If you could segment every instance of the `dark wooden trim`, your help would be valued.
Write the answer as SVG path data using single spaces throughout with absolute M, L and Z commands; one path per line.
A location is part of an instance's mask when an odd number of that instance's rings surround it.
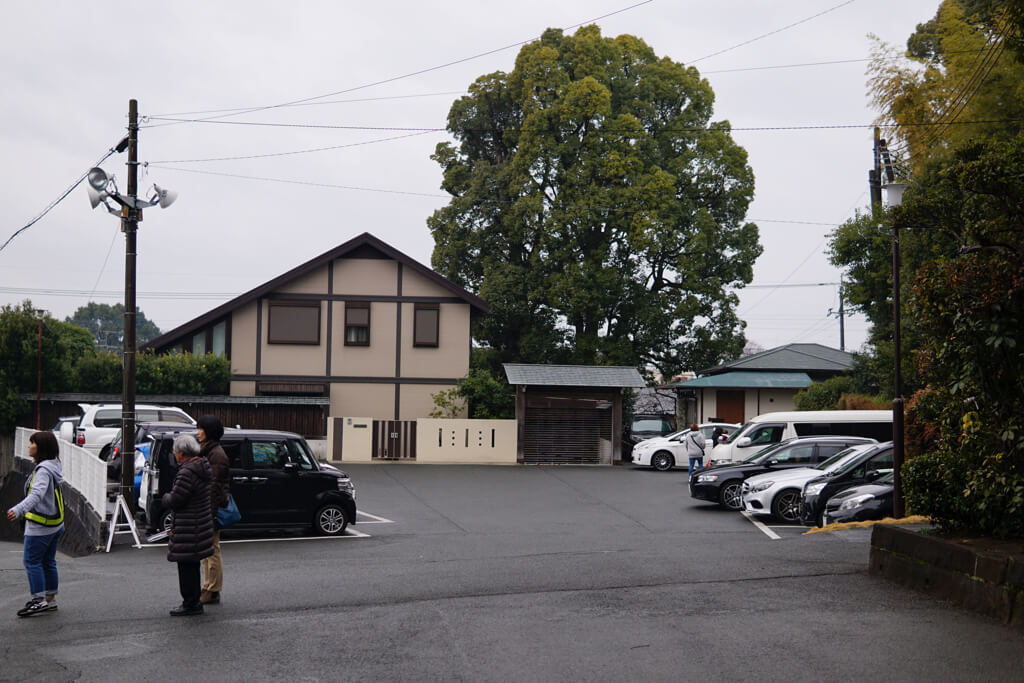
M 260 376 L 261 370 L 262 340 L 262 333 L 263 303 L 263 299 L 257 299 L 257 327 L 255 344 L 256 342 L 256 366 L 255 368 L 256 376 Z
M 288 375 L 240 374 L 232 374 L 231 381 L 291 382 L 304 383 L 318 383 L 357 384 L 361 383 L 372 384 L 445 385 L 457 385 L 460 378 L 422 378 L 418 377 L 340 376 L 310 376 Z
M 396 344 L 395 377 L 401 377 L 402 324 L 402 311 L 403 303 L 399 301 L 396 305 Z M 403 264 L 399 262 L 396 269 L 397 281 L 396 293 L 400 299 L 403 294 Z M 400 385 L 396 384 L 394 395 L 394 419 L 399 420 L 401 416 L 400 413 L 400 402 L 401 396 Z
M 319 346 L 321 344 L 322 310 L 322 303 L 318 301 L 287 299 L 279 299 L 268 303 L 267 344 Z M 272 312 L 274 308 L 305 308 L 316 309 L 316 341 L 310 341 L 276 338 L 271 338 L 272 318 Z
M 517 385 L 516 390 L 516 408 L 515 408 L 517 424 L 517 462 L 521 464 L 524 462 L 524 452 L 526 432 L 525 428 L 526 412 L 526 387 L 521 385 Z
M 329 298 L 326 302 L 327 312 L 327 328 L 325 354 L 325 372 L 328 377 L 331 373 L 333 341 L 333 303 Z M 327 265 L 327 274 L 328 280 L 327 287 L 328 295 L 333 294 L 333 282 L 334 268 L 335 260 L 330 260 Z
M 347 301 L 364 301 L 374 303 L 392 303 L 396 302 L 409 303 L 443 303 L 466 304 L 464 300 L 454 297 L 424 296 L 412 295 L 408 296 L 386 295 L 367 295 L 337 294 L 333 295 L 300 293 L 275 293 L 265 296 L 265 300 L 273 300 L 282 299 L 286 300 Z

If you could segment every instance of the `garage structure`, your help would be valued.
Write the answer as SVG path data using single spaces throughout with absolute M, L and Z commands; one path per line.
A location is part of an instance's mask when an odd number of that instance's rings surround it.
M 504 364 L 507 379 L 516 389 L 516 413 L 518 440 L 517 461 L 524 464 L 612 464 L 616 459 L 613 455 L 621 452 L 623 389 L 642 389 L 646 384 L 635 367 L 606 366 Z

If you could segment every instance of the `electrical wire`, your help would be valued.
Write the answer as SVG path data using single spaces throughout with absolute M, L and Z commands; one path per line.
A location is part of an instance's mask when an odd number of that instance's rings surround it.
M 13 233 L 0 247 L 0 251 L 7 247 L 18 235 L 30 228 L 65 198 L 88 176 L 89 170 L 99 165 L 117 151 L 112 147 L 107 153 L 98 160 L 69 187 L 66 191 L 53 201 L 39 214 L 27 224 Z
M 401 80 L 460 64 L 530 43 L 540 38 L 535 37 L 527 40 L 521 41 L 442 64 L 393 77 L 320 95 L 300 99 L 278 104 L 233 110 L 234 113 L 221 114 L 206 120 L 246 114 L 302 104 Z M 642 1 L 588 20 L 563 28 L 564 31 L 599 21 L 653 2 L 655 0 L 642 0 Z M 146 117 L 148 118 L 166 120 L 166 117 Z
M 851 129 L 892 128 L 919 126 L 934 126 L 935 123 L 902 123 L 880 124 L 826 124 L 779 126 L 728 126 L 724 125 L 669 127 L 657 129 L 659 133 L 713 132 L 718 131 L 730 132 L 743 131 L 790 131 Z M 185 123 L 201 123 L 253 127 L 312 129 L 359 131 L 434 132 L 447 132 L 445 127 L 378 126 L 266 122 L 226 121 L 224 120 L 162 118 L 158 120 L 178 121 Z M 949 124 L 964 125 L 986 123 L 1004 123 L 1017 122 L 1022 119 L 996 119 L 992 120 L 956 121 Z M 637 132 L 637 128 L 597 128 L 594 132 L 631 134 Z M 476 129 L 466 128 L 466 132 L 490 132 L 491 129 Z
M 857 0 L 846 0 L 846 1 L 832 7 L 823 11 L 798 21 L 742 42 L 732 46 L 690 61 L 683 63 L 693 64 L 725 53 L 744 46 L 802 24 L 841 8 L 856 1 Z
M 424 135 L 435 131 L 422 131 L 396 136 L 340 145 L 281 152 L 239 156 L 192 159 L 160 160 L 146 162 L 147 166 L 151 164 L 188 163 L 198 163 L 224 161 L 246 160 L 277 157 L 322 152 L 404 139 Z
M 985 81 L 999 59 L 1005 46 L 1005 37 L 1010 25 L 1004 21 L 1004 25 L 988 38 L 985 45 L 968 68 L 968 73 L 961 77 L 954 89 L 954 95 L 947 101 L 935 120 L 927 124 L 932 129 L 925 132 L 921 142 L 918 146 L 919 152 L 908 155 L 901 160 L 905 163 L 918 156 L 941 138 L 950 125 L 958 123 L 956 119 L 975 95 Z M 909 151 L 909 141 L 905 141 L 889 151 L 891 155 L 897 156 Z M 912 124 L 916 126 L 923 124 Z

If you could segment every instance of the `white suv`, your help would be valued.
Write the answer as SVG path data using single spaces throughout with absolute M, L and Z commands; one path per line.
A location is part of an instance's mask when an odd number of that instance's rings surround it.
M 85 448 L 95 455 L 99 455 L 100 450 L 114 438 L 121 428 L 122 404 L 82 404 L 78 405 L 84 411 L 75 432 L 75 444 Z M 136 404 L 136 423 L 151 422 L 170 422 L 195 425 L 195 420 L 180 408 L 174 407 L 143 404 Z

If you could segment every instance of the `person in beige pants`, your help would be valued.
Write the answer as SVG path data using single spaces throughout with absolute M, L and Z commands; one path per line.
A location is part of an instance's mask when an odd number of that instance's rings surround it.
M 226 504 L 228 500 L 230 479 L 228 459 L 219 441 L 224 431 L 222 423 L 216 416 L 206 415 L 197 419 L 197 436 L 201 446 L 200 454 L 209 461 L 211 473 L 210 491 L 211 513 L 216 518 L 216 510 Z M 202 560 L 203 580 L 200 602 L 204 604 L 219 604 L 223 582 L 223 573 L 219 529 L 215 529 L 213 537 L 213 554 Z

